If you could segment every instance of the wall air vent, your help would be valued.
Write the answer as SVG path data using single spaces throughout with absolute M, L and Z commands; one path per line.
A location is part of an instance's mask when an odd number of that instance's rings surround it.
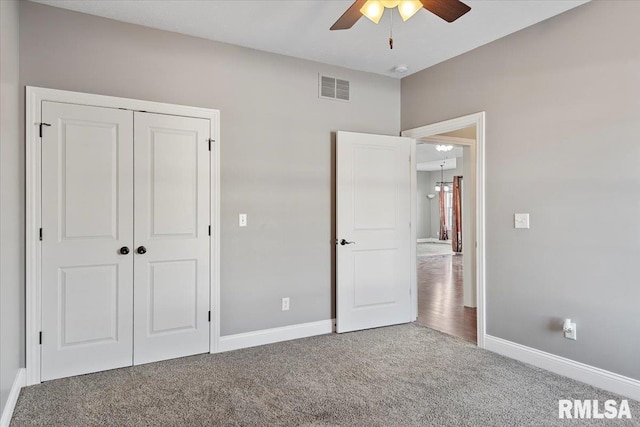
M 319 78 L 319 97 L 321 98 L 345 101 L 350 101 L 350 82 L 332 77 L 320 75 Z

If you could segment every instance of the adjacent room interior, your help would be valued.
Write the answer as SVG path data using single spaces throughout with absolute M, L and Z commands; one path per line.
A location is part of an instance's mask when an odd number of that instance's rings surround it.
M 0 0 L 0 426 L 202 425 L 566 425 L 564 418 L 585 418 L 584 406 L 632 424 L 640 417 L 640 353 L 638 203 L 640 196 L 640 106 L 639 1 L 318 0 L 218 1 Z M 616 225 L 603 234 L 593 229 L 610 223 L 614 211 Z
M 477 319 L 472 258 L 475 253 L 470 252 L 465 255 L 467 245 L 473 246 L 476 240 L 472 225 L 475 217 L 474 178 L 469 164 L 474 156 L 476 133 L 474 126 L 421 139 L 416 147 L 417 191 L 417 276 L 418 310 L 417 323 L 474 343 L 477 343 Z M 465 169 L 469 185 L 465 185 Z

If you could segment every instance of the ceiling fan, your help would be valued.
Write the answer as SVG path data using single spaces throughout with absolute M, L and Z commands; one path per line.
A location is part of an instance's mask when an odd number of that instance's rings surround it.
M 404 22 L 422 8 L 426 9 L 448 22 L 453 22 L 469 11 L 472 8 L 458 0 L 356 0 L 346 11 L 333 25 L 329 30 L 342 30 L 351 28 L 363 15 L 367 17 L 377 24 L 383 14 L 385 8 L 397 8 Z

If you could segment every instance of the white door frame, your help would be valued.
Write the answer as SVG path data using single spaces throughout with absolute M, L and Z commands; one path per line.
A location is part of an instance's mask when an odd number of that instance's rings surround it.
M 25 143 L 26 147 L 26 289 L 26 373 L 27 385 L 37 384 L 41 382 L 41 347 L 39 343 L 39 334 L 41 330 L 41 247 L 39 237 L 39 231 L 41 224 L 41 141 L 39 134 L 42 101 L 46 101 L 141 111 L 152 113 L 210 119 L 211 151 L 211 160 L 210 187 L 211 191 L 210 206 L 212 234 L 210 242 L 210 308 L 212 315 L 210 330 L 210 353 L 216 353 L 219 347 L 220 325 L 220 141 L 220 114 L 218 110 L 91 94 L 27 86 L 26 97 Z
M 486 324 L 485 265 L 485 201 L 484 197 L 485 179 L 485 112 L 480 112 L 408 130 L 400 132 L 402 136 L 413 138 L 411 157 L 411 194 L 415 196 L 417 189 L 417 177 L 416 146 L 417 140 L 426 139 L 435 135 L 453 131 L 476 125 L 475 153 L 476 157 L 476 257 L 476 285 L 477 307 L 477 345 L 481 348 L 485 347 Z M 411 200 L 412 205 L 411 234 L 412 238 L 411 251 L 412 275 L 411 279 L 412 319 L 417 319 L 417 262 L 416 258 L 417 244 L 417 202 L 413 196 Z

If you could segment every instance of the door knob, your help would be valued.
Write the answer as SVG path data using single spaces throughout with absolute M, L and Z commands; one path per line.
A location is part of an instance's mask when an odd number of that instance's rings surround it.
M 137 248 L 137 253 L 140 254 L 145 254 L 147 251 L 145 247 L 143 246 L 141 246 Z
M 341 244 L 339 245 L 345 246 L 343 245 L 355 244 L 355 242 L 346 241 L 345 239 L 341 239 L 339 243 Z
M 120 248 L 119 253 L 123 255 L 125 255 L 129 254 L 130 251 L 128 247 L 126 246 L 124 246 Z

